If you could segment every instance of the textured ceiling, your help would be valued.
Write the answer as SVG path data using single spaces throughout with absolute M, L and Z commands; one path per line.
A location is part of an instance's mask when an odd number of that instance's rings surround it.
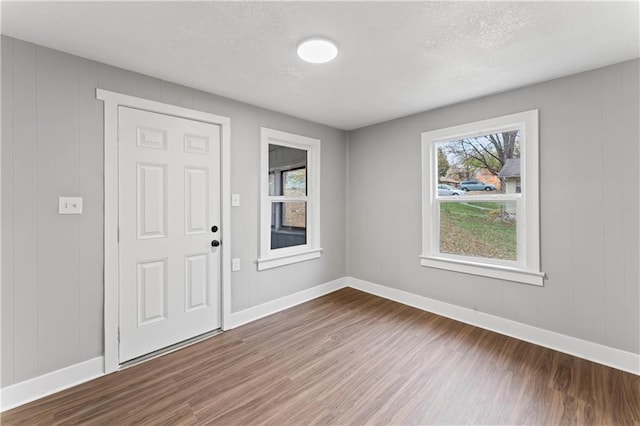
M 639 2 L 225 2 L 2 2 L 2 30 L 3 34 L 292 115 L 344 129 L 352 129 L 449 104 L 639 57 Z M 321 34 L 336 41 L 341 51 L 332 63 L 317 65 L 302 62 L 295 53 L 297 43 L 304 38 Z

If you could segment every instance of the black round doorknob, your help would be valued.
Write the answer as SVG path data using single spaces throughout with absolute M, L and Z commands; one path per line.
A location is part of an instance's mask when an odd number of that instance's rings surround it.
M 218 226 L 215 225 L 211 227 L 211 232 L 215 232 L 214 233 L 218 231 L 219 227 L 218 229 Z
M 216 240 L 214 240 L 211 242 L 211 246 L 213 247 L 217 247 L 220 246 L 220 241 Z

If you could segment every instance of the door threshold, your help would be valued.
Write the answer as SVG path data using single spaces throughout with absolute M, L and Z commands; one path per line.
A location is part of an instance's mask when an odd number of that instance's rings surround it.
M 177 343 L 172 345 L 122 363 L 119 366 L 119 371 L 129 368 L 142 363 L 176 351 L 200 342 L 217 335 L 223 333 L 222 329 L 217 329 L 194 337 Z

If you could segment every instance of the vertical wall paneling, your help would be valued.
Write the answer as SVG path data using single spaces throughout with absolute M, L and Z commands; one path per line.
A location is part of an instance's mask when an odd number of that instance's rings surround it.
M 1 366 L 2 370 L 0 386 L 4 387 L 14 381 L 14 359 L 13 355 L 14 325 L 14 303 L 13 236 L 14 232 L 13 227 L 13 138 L 13 64 L 12 60 L 13 54 L 13 40 L 2 40 L 1 55 L 1 64 L 2 118 L 2 134 L 1 170 L 2 216 L 1 230 L 2 242 L 2 272 L 1 280 L 2 284 L 1 295 L 2 304 L 1 308 L 3 315 L 1 327 Z
M 98 83 L 97 87 L 104 90 L 117 91 L 117 86 L 116 77 L 118 72 L 117 68 L 108 65 L 102 64 L 98 64 Z
M 571 182 L 574 167 L 572 145 L 573 133 L 570 125 L 571 111 L 571 87 L 563 80 L 556 80 L 537 87 L 537 100 L 539 111 L 540 141 L 540 168 L 541 265 L 548 278 L 541 293 L 543 302 L 538 304 L 538 325 L 571 336 L 574 330 L 573 303 L 573 265 L 571 260 L 574 244 L 572 236 L 574 204 L 570 201 L 576 196 L 572 193 Z M 522 309 L 526 309 L 526 301 L 520 305 Z
M 574 246 L 572 250 L 574 271 L 573 281 L 574 319 L 574 330 L 576 337 L 604 341 L 604 307 L 601 302 L 605 300 L 604 281 L 604 235 L 603 196 L 605 177 L 603 173 L 601 144 L 603 139 L 602 126 L 602 72 L 592 72 L 579 75 L 571 79 L 571 117 L 569 122 L 572 129 L 571 149 L 572 153 L 572 177 L 570 191 L 573 208 L 572 229 Z
M 40 315 L 38 304 L 39 291 L 38 284 L 39 236 L 37 188 L 40 178 L 37 168 L 38 156 L 38 136 L 36 127 L 37 117 L 37 50 L 36 46 L 15 40 L 13 44 L 13 112 L 14 184 L 13 204 L 14 220 L 13 226 L 14 232 L 13 254 L 14 260 L 14 380 L 19 381 L 29 378 L 38 367 L 38 323 Z
M 639 167 L 640 135 L 640 106 L 638 100 L 640 96 L 640 61 L 635 61 L 622 64 L 621 69 L 622 85 L 621 102 L 622 136 L 624 142 L 623 150 L 622 174 L 620 183 L 625 189 L 623 200 L 621 208 L 624 215 L 624 239 L 622 251 L 619 255 L 624 258 L 625 298 L 625 322 L 628 328 L 626 336 L 627 340 L 626 350 L 640 353 L 640 310 L 639 306 L 640 296 L 640 254 L 639 243 L 640 225 L 639 198 L 638 187 L 640 187 Z
M 114 89 L 118 92 L 130 95 L 144 98 L 157 100 L 161 92 L 161 82 L 158 80 L 150 78 L 140 74 L 129 71 L 117 69 L 116 88 Z
M 188 88 L 183 87 L 182 90 L 181 102 L 181 106 L 188 108 L 194 108 L 193 103 L 193 99 L 195 90 Z
M 38 179 L 37 192 L 38 214 L 37 228 L 38 242 L 36 247 L 38 259 L 38 370 L 40 374 L 79 362 L 79 336 L 79 215 L 59 215 L 57 211 L 57 196 L 79 195 L 79 179 L 78 58 L 50 50 L 38 47 L 37 104 L 37 128 L 38 138 L 37 165 Z
M 82 59 L 78 63 L 79 71 L 78 78 L 78 117 L 79 163 L 78 167 L 79 193 L 84 199 L 84 213 L 79 218 L 79 260 L 80 270 L 79 277 L 80 355 L 81 359 L 90 359 L 103 354 L 103 275 L 102 266 L 103 260 L 103 229 L 95 225 L 96 221 L 102 222 L 104 209 L 103 176 L 104 159 L 103 154 L 103 131 L 102 126 L 103 104 L 94 98 L 98 79 L 98 66 L 95 62 Z
M 343 213 L 345 220 L 345 227 L 343 231 L 345 256 L 344 258 L 346 275 L 351 276 L 349 268 L 349 263 L 350 243 L 351 239 L 350 232 L 350 228 L 348 225 L 348 219 L 350 215 L 350 206 L 349 202 L 350 196 L 350 183 L 351 179 L 348 166 L 346 167 L 344 180 L 345 180 L 344 204 L 345 208 Z M 349 133 L 347 133 L 346 138 L 345 157 L 345 161 L 347 165 L 350 163 L 350 158 L 351 154 L 350 152 Z
M 623 175 L 622 165 L 624 164 L 623 149 L 625 135 L 622 134 L 622 116 L 619 112 L 622 106 L 622 96 L 621 72 L 620 67 L 604 70 L 602 77 L 602 135 L 600 155 L 602 159 L 604 176 L 603 206 L 604 220 L 604 271 L 606 292 L 604 301 L 605 328 L 605 341 L 608 346 L 617 341 L 624 341 L 629 328 L 624 319 L 625 310 L 618 307 L 625 305 L 625 298 L 624 257 L 618 256 L 615 248 L 624 247 L 624 213 L 622 209 L 610 208 L 623 199 L 627 186 L 615 184 L 615 177 Z
M 191 90 L 191 102 L 189 107 L 196 110 L 207 111 L 216 111 L 211 109 L 210 100 L 210 95 L 205 92 L 200 91 L 196 90 Z
M 172 83 L 163 81 L 161 84 L 161 90 L 160 101 L 166 103 L 176 105 L 181 105 L 181 88 L 179 85 Z

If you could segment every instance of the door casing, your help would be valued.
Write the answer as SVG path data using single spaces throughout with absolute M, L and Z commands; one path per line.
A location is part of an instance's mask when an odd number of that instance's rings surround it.
M 221 151 L 220 155 L 221 185 L 220 191 L 221 201 L 221 297 L 222 329 L 226 331 L 231 325 L 231 306 L 230 213 L 230 118 L 222 116 L 127 95 L 101 89 L 96 89 L 96 98 L 104 102 L 104 283 L 104 373 L 116 372 L 120 367 L 118 346 L 119 308 L 118 209 L 118 107 L 122 106 L 219 125 L 221 129 Z

